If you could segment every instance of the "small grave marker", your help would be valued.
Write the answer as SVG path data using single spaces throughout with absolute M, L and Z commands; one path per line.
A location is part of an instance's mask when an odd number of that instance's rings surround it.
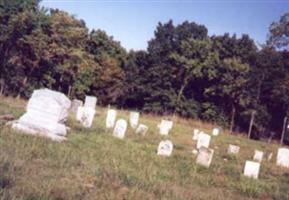
M 130 125 L 133 129 L 137 128 L 139 120 L 140 113 L 138 112 L 130 112 L 130 118 L 129 119 Z
M 197 145 L 197 149 L 202 148 L 200 147 L 204 147 L 209 148 L 211 137 L 210 135 L 204 133 L 200 133 L 198 137 Z
M 220 131 L 218 128 L 214 128 L 212 131 L 212 135 L 214 136 L 218 136 Z
M 173 148 L 173 143 L 169 140 L 164 140 L 160 142 L 158 148 L 157 155 L 168 156 L 170 156 L 172 154 Z
M 258 162 L 262 162 L 263 157 L 264 153 L 264 152 L 257 150 L 255 150 L 253 160 L 254 160 Z
M 173 123 L 172 121 L 166 120 L 162 120 L 159 126 L 161 136 L 162 135 L 168 135 L 170 130 L 172 129 Z
M 136 134 L 140 134 L 145 135 L 146 134 L 148 130 L 148 126 L 147 126 L 143 124 L 139 124 L 139 125 L 136 130 L 136 132 L 135 130 Z
M 113 109 L 109 109 L 107 112 L 106 123 L 106 128 L 108 129 L 112 129 L 114 126 L 117 114 L 117 111 Z
M 260 163 L 252 161 L 246 161 L 244 169 L 244 175 L 248 177 L 255 178 L 253 179 L 258 179 L 260 167 Z
M 114 136 L 118 138 L 122 139 L 124 138 L 127 127 L 127 123 L 126 120 L 122 119 L 118 119 L 120 120 L 117 120 L 113 133 L 113 137 Z
M 277 165 L 280 166 L 284 167 L 289 168 L 289 149 L 285 148 L 280 148 L 278 149 L 277 158 Z
M 211 164 L 214 152 L 214 150 L 212 149 L 207 148 L 202 146 L 202 147 L 199 148 L 199 150 L 196 161 L 197 164 L 208 168 L 209 166 L 210 168 L 210 164 Z
M 236 145 L 229 144 L 228 150 L 228 154 L 238 154 L 240 149 L 240 147 Z

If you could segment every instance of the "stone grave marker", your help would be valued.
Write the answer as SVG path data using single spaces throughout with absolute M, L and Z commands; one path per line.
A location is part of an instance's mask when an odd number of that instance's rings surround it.
M 263 157 L 264 153 L 263 151 L 255 150 L 253 160 L 258 162 L 262 162 Z
M 198 138 L 200 131 L 199 129 L 194 129 L 193 132 L 192 140 L 193 140 L 197 141 L 198 139 Z
M 118 119 L 120 120 L 117 120 L 115 127 L 113 131 L 113 136 L 117 137 L 118 138 L 123 139 L 125 135 L 127 127 L 127 121 L 123 119 Z
M 246 161 L 244 169 L 244 175 L 251 178 L 258 179 L 260 167 L 260 163 L 258 162 L 250 161 Z
M 159 125 L 160 134 L 163 135 L 168 135 L 170 130 L 172 129 L 173 123 L 172 121 L 166 120 L 162 120 L 160 124 Z
M 73 99 L 71 103 L 70 112 L 75 113 L 77 112 L 78 107 L 83 106 L 83 102 L 82 101 L 77 99 Z
M 86 96 L 85 98 L 84 107 L 89 107 L 95 110 L 97 101 L 97 98 L 93 96 Z
M 130 125 L 133 129 L 137 128 L 139 120 L 140 113 L 138 112 L 130 112 L 130 116 L 129 119 Z
M 280 148 L 278 149 L 277 158 L 277 163 L 275 163 L 279 166 L 280 166 L 284 167 L 289 168 L 289 149 L 285 148 Z
M 220 131 L 218 128 L 214 128 L 212 131 L 212 135 L 214 136 L 218 136 Z
M 112 129 L 114 127 L 117 114 L 117 111 L 113 109 L 109 109 L 107 112 L 106 123 L 106 128 L 108 129 Z
M 82 125 L 82 126 L 86 128 L 90 128 L 92 125 L 92 124 L 94 117 L 96 111 L 94 111 L 96 110 L 90 107 L 78 107 L 76 118 L 78 122 L 79 121 Z
M 212 149 L 207 148 L 202 146 L 202 147 L 199 148 L 199 150 L 196 161 L 197 164 L 208 168 L 209 166 L 210 168 L 210 164 L 211 164 L 214 152 L 214 150 Z
M 201 148 L 202 146 L 208 148 L 209 148 L 211 137 L 210 135 L 204 133 L 200 133 L 198 137 L 197 144 L 197 149 Z
M 139 124 L 139 125 L 136 130 L 135 133 L 138 134 L 145 135 L 146 134 L 148 130 L 148 126 L 147 126 L 143 124 Z
M 164 140 L 160 142 L 158 148 L 157 155 L 168 156 L 170 156 L 172 154 L 173 148 L 173 143 L 169 140 Z
M 229 144 L 228 151 L 227 150 L 228 154 L 238 154 L 240 149 L 240 147 L 236 145 Z

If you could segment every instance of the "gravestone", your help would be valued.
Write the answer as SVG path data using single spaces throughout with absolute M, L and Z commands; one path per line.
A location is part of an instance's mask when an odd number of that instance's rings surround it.
M 257 150 L 255 150 L 253 160 L 258 162 L 262 162 L 263 157 L 264 153 L 264 152 Z
M 115 127 L 113 131 L 113 136 L 117 137 L 118 138 L 123 139 L 125 135 L 127 127 L 127 121 L 123 119 L 118 119 L 120 120 L 117 120 Z
M 86 96 L 85 98 L 84 107 L 89 107 L 95 110 L 97 101 L 97 98 L 93 96 Z
M 138 112 L 130 112 L 130 118 L 129 119 L 130 125 L 133 129 L 137 128 L 139 120 L 140 113 Z
M 211 164 L 214 152 L 214 150 L 212 149 L 207 148 L 202 146 L 202 147 L 199 148 L 199 150 L 196 161 L 197 164 L 208 168 L 209 166 L 210 168 L 210 164 Z
M 244 175 L 251 178 L 258 179 L 260 167 L 260 163 L 252 161 L 246 161 L 244 169 Z
M 160 142 L 158 148 L 157 155 L 168 156 L 170 156 L 172 154 L 173 148 L 173 143 L 169 140 L 164 140 Z
M 108 129 L 112 129 L 114 127 L 117 114 L 117 111 L 113 109 L 109 109 L 107 112 L 106 123 L 106 128 Z
M 145 134 L 147 133 L 148 129 L 148 127 L 147 126 L 143 124 L 139 124 L 139 125 L 136 130 L 136 132 L 135 130 L 136 134 L 146 135 Z
M 159 125 L 160 134 L 163 135 L 168 135 L 170 130 L 172 129 L 173 123 L 172 121 L 166 120 L 162 120 L 160 124 Z
M 278 149 L 277 158 L 277 163 L 275 163 L 279 166 L 280 166 L 284 167 L 289 168 L 289 149 L 285 148 L 280 148 Z
M 12 128 L 19 130 L 24 133 L 35 135 L 39 135 L 44 136 L 56 141 L 60 141 L 65 140 L 66 131 L 66 127 L 64 124 L 68 115 L 69 109 L 71 105 L 71 101 L 63 94 L 59 92 L 54 91 L 47 89 L 34 90 L 34 91 L 31 97 L 28 102 L 26 109 L 26 113 L 20 117 L 20 119 L 12 123 Z
M 214 128 L 212 131 L 212 135 L 214 136 L 218 136 L 220 131 L 218 128 Z
M 76 117 L 78 122 L 79 121 L 82 125 L 82 126 L 86 128 L 90 128 L 92 125 L 92 124 L 94 117 L 96 111 L 94 111 L 96 110 L 90 107 L 78 107 L 77 113 Z
M 209 148 L 211 137 L 210 135 L 204 133 L 200 133 L 198 137 L 197 144 L 197 149 L 201 148 L 199 147 L 204 147 Z
M 75 113 L 77 112 L 78 107 L 83 106 L 83 102 L 82 101 L 77 99 L 73 99 L 71 103 L 70 112 Z
M 228 150 L 228 154 L 238 154 L 240 149 L 240 147 L 236 145 L 229 144 Z
M 194 129 L 193 132 L 192 140 L 193 140 L 197 141 L 198 139 L 198 138 L 200 131 L 199 129 Z

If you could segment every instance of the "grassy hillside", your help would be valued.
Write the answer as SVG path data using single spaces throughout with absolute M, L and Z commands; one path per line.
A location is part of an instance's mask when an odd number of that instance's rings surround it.
M 128 129 L 125 139 L 121 140 L 113 137 L 110 132 L 106 132 L 105 127 L 106 108 L 97 108 L 97 112 L 92 129 L 83 128 L 75 122 L 74 116 L 70 116 L 67 124 L 71 129 L 68 135 L 68 141 L 61 143 L 53 142 L 47 139 L 17 133 L 0 123 L 0 200 L 21 199 L 25 200 L 80 199 L 201 199 L 289 199 L 289 169 L 285 169 L 275 166 L 276 156 L 278 145 L 271 144 L 250 140 L 240 136 L 231 136 L 226 132 L 222 131 L 221 136 L 213 137 L 210 146 L 216 150 L 210 169 L 206 169 L 195 164 L 195 156 L 191 153 L 195 145 L 191 138 L 192 128 L 199 128 L 211 133 L 212 125 L 191 120 L 175 119 L 173 128 L 169 137 L 174 143 L 173 155 L 169 157 L 161 157 L 156 155 L 157 145 L 163 137 L 158 134 L 157 126 L 161 118 L 149 115 L 141 115 L 140 122 L 148 125 L 150 129 L 146 136 L 135 135 L 132 130 Z M 254 180 L 244 177 L 242 173 L 245 161 L 252 158 L 255 149 L 274 152 L 273 160 L 262 162 L 259 180 Z M 10 113 L 18 117 L 24 113 L 26 101 L 8 98 L 0 98 L 0 115 Z M 241 148 L 239 156 L 229 156 L 226 152 L 229 143 L 239 145 Z M 118 117 L 128 118 L 128 111 L 119 111 Z

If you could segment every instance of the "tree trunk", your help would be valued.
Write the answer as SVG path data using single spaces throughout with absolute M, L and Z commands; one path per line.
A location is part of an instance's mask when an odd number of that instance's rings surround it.
M 280 142 L 281 146 L 283 143 L 286 130 L 287 126 L 286 127 L 287 123 L 287 117 L 286 116 L 284 117 L 283 128 Z
M 183 84 L 180 89 L 178 93 L 175 107 L 173 115 L 173 119 L 174 118 L 176 113 L 177 107 L 181 97 L 186 86 L 186 84 Z
M 230 127 L 230 134 L 234 133 L 233 132 L 234 125 L 235 121 L 235 117 L 236 109 L 234 104 L 233 103 L 232 108 L 231 122 Z
M 250 123 L 248 134 L 248 137 L 250 140 L 251 136 L 252 128 L 253 126 L 255 117 L 256 111 L 252 111 Z

